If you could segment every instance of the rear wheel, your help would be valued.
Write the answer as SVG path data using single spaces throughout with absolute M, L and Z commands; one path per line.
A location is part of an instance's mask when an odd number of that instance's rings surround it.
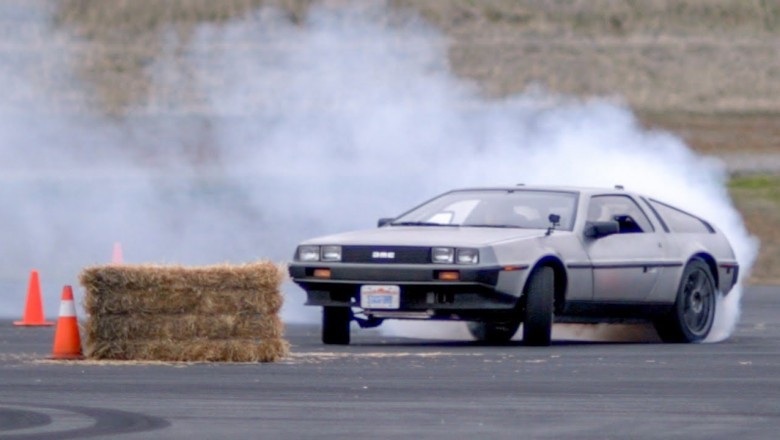
M 508 321 L 506 322 L 469 322 L 468 327 L 469 331 L 474 338 L 481 342 L 497 344 L 509 342 L 517 331 L 520 323 L 517 321 Z
M 702 259 L 696 258 L 689 262 L 685 269 L 678 289 L 676 301 L 672 310 L 654 323 L 658 334 L 664 342 L 681 343 L 699 342 L 705 339 L 710 331 L 714 320 L 717 290 L 709 267 Z
M 322 326 L 322 343 L 332 345 L 348 345 L 350 342 L 350 322 L 352 318 L 352 312 L 350 307 L 323 307 Z
M 526 289 L 525 296 L 526 300 L 523 325 L 523 343 L 528 346 L 549 346 L 551 342 L 551 335 L 553 316 L 554 294 L 554 273 L 552 268 L 546 266 L 537 269 L 532 273 Z

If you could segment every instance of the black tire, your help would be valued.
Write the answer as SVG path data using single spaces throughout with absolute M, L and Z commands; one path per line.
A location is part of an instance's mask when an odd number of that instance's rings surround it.
M 713 326 L 717 297 L 717 291 L 713 277 L 709 267 L 704 261 L 698 258 L 694 258 L 685 266 L 678 290 L 674 307 L 664 316 L 654 322 L 656 330 L 663 341 L 670 343 L 690 343 L 699 342 L 705 339 Z
M 537 269 L 532 273 L 526 287 L 525 296 L 525 305 L 523 325 L 523 344 L 529 346 L 549 346 L 551 342 L 551 337 L 553 317 L 554 295 L 554 270 L 550 267 L 545 266 Z
M 348 345 L 350 342 L 350 324 L 352 317 L 352 312 L 350 307 L 323 307 L 322 326 L 322 343 L 330 345 Z
M 489 344 L 501 344 L 510 341 L 519 328 L 519 321 L 509 321 L 505 322 L 468 322 L 468 330 L 475 339 L 481 342 Z

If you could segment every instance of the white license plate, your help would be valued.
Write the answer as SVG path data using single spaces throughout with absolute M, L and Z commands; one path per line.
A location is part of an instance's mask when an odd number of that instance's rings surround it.
M 395 285 L 366 285 L 361 287 L 360 294 L 360 303 L 362 308 L 367 309 L 400 309 L 400 287 Z

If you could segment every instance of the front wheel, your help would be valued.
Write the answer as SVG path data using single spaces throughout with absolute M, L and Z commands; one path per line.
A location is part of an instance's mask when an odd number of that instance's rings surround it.
M 552 268 L 546 266 L 537 269 L 532 273 L 525 292 L 526 301 L 524 314 L 523 333 L 523 343 L 528 346 L 549 346 L 551 342 L 551 336 L 553 316 L 554 294 L 554 273 Z
M 678 290 L 675 304 L 672 310 L 666 315 L 655 321 L 655 326 L 659 335 L 664 342 L 679 343 L 699 342 L 705 339 L 711 330 L 715 315 L 717 290 L 709 267 L 703 260 L 696 258 L 689 262 L 684 271 Z
M 323 307 L 322 326 L 322 343 L 330 345 L 348 345 L 350 342 L 350 322 L 352 318 L 352 312 L 350 307 Z
M 504 322 L 468 322 L 468 329 L 472 336 L 478 341 L 490 344 L 501 344 L 510 341 L 513 336 L 517 331 L 519 327 L 519 321 L 508 321 Z

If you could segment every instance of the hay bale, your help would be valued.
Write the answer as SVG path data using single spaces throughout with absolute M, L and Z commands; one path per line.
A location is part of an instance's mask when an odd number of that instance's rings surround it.
M 274 339 L 283 337 L 283 325 L 278 315 L 257 315 L 241 316 L 228 314 L 211 316 L 205 315 L 187 314 L 184 315 L 103 315 L 101 319 L 95 319 L 85 328 L 87 341 L 103 341 L 117 339 L 132 341 L 147 340 L 163 340 L 184 341 L 195 338 L 218 339 Z
M 222 314 L 260 313 L 264 315 L 278 313 L 282 305 L 282 297 L 276 294 L 277 289 L 251 290 L 230 289 L 226 290 L 219 290 L 196 287 L 169 289 L 164 287 L 143 289 L 134 289 L 110 288 L 103 286 L 100 294 L 87 297 L 85 301 L 85 308 L 88 314 L 108 315 L 125 313 L 131 309 L 133 313 L 154 315 L 165 314 L 197 314 L 201 315 Z
M 95 359 L 128 360 L 146 360 L 190 362 L 194 361 L 205 362 L 272 362 L 287 356 L 290 347 L 287 342 L 281 339 L 269 340 L 259 344 L 249 340 L 228 340 L 194 339 L 187 341 L 157 340 L 137 341 L 118 341 L 108 342 L 94 347 L 88 358 Z
M 167 290 L 188 289 L 195 287 L 217 290 L 231 289 L 246 290 L 261 290 L 276 289 L 283 278 L 277 266 L 269 262 L 261 262 L 241 265 L 219 265 L 199 267 L 141 265 L 112 265 L 87 268 L 82 272 L 80 280 L 87 289 L 106 287 L 127 290 L 163 289 Z
M 273 263 L 261 262 L 244 265 L 223 265 L 202 267 L 110 265 L 86 268 L 80 275 L 80 281 L 87 291 L 84 304 L 89 316 L 84 327 L 86 335 L 85 350 L 87 356 L 93 359 L 187 361 L 270 362 L 284 357 L 288 351 L 288 344 L 283 338 L 283 324 L 278 314 L 284 301 L 279 289 L 284 273 Z

